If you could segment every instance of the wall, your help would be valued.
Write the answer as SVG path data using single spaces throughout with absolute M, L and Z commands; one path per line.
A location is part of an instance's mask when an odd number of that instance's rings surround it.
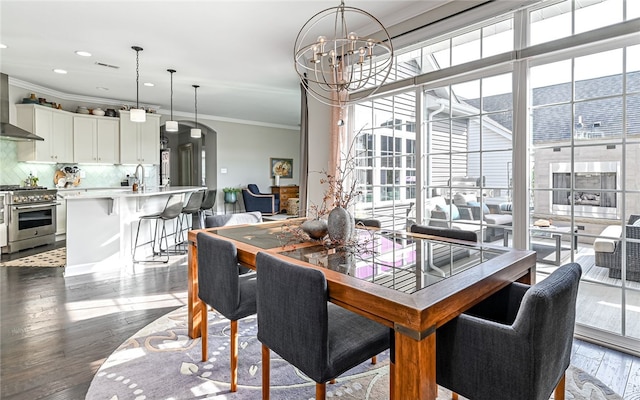
M 287 129 L 211 120 L 204 118 L 202 123 L 217 132 L 217 172 L 218 199 L 215 206 L 219 212 L 224 212 L 224 205 L 222 188 L 229 187 L 245 187 L 251 183 L 256 183 L 263 193 L 270 192 L 270 186 L 274 184 L 270 174 L 270 157 L 293 158 L 293 179 L 281 179 L 280 185 L 299 185 L 299 131 Z M 221 172 L 226 168 L 226 173 Z M 198 120 L 200 124 L 200 115 Z

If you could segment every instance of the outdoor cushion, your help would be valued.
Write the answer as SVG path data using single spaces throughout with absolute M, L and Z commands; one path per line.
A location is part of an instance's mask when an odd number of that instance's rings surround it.
M 498 225 L 510 225 L 512 222 L 512 215 L 510 214 L 485 214 L 484 217 L 485 222 L 489 224 Z
M 447 215 L 447 220 L 449 215 L 451 215 L 451 219 L 455 220 L 460 219 L 460 213 L 456 205 L 455 204 L 452 204 L 443 206 L 437 204 L 436 209 L 438 211 L 444 211 Z
M 468 205 L 469 202 L 476 202 L 477 198 L 475 194 L 470 194 L 456 193 L 453 199 L 453 203 L 456 205 Z
M 476 201 L 470 201 L 465 204 L 471 207 L 480 207 L 480 203 Z M 484 203 L 483 202 L 482 207 L 483 214 L 490 214 L 490 210 L 488 206 Z
M 597 238 L 594 242 L 594 252 L 610 253 L 614 252 L 621 236 L 622 229 L 620 225 L 609 225 L 601 234 L 601 236 L 607 236 Z M 619 239 L 610 239 L 605 237 L 614 237 Z

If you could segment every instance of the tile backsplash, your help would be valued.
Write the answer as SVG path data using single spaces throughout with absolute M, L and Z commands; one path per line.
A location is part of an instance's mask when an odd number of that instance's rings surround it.
M 78 187 L 83 188 L 99 188 L 120 186 L 120 182 L 129 174 L 133 175 L 135 171 L 135 165 L 103 165 L 81 164 L 51 164 L 17 161 L 17 149 L 16 142 L 9 140 L 0 140 L 0 185 L 9 185 L 22 184 L 30 173 L 39 178 L 38 184 L 41 186 L 54 187 L 54 173 L 65 166 L 76 165 L 85 174 Z M 157 186 L 159 173 L 158 166 L 145 165 L 145 173 L 148 186 Z

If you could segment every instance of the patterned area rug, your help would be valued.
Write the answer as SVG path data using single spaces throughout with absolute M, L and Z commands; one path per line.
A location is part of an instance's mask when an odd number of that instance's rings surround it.
M 0 263 L 0 266 L 5 267 L 64 267 L 66 263 L 66 247 L 60 248 L 30 256 L 20 258 L 10 261 Z
M 185 306 L 162 317 L 141 330 L 119 347 L 106 361 L 98 371 L 91 384 L 86 399 L 126 400 L 179 399 L 261 399 L 261 346 L 256 337 L 256 317 L 248 317 L 239 321 L 239 361 L 238 392 L 229 393 L 229 321 L 215 312 L 209 312 L 209 339 L 210 357 L 208 362 L 201 362 L 200 339 L 190 340 L 187 334 L 187 310 Z M 327 398 L 370 400 L 388 399 L 388 351 L 378 356 L 378 363 L 374 365 L 367 361 L 338 378 L 335 384 L 327 384 Z M 295 399 L 306 400 L 315 398 L 315 383 L 271 352 L 271 399 Z M 567 374 L 567 400 L 623 400 L 596 378 L 576 368 L 570 367 Z M 450 392 L 440 388 L 438 399 L 450 399 Z

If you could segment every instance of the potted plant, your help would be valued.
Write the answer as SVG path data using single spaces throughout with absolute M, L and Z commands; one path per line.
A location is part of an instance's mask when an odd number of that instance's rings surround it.
M 226 187 L 228 188 L 223 188 L 224 195 L 224 199 L 225 203 L 236 203 L 237 199 L 237 194 L 242 190 L 239 188 Z

